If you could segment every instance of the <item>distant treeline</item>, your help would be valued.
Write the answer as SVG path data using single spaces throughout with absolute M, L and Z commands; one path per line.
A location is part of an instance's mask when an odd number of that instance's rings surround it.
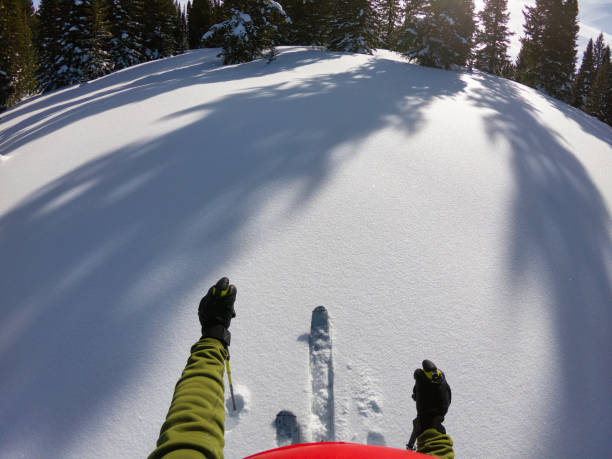
M 261 0 L 192 0 L 184 9 L 174 0 L 42 0 L 37 12 L 29 0 L 0 0 L 0 111 L 31 95 L 86 81 L 138 63 L 182 53 L 186 50 L 203 47 L 221 47 L 225 64 L 245 62 L 262 57 L 274 58 L 276 45 L 316 45 L 335 51 L 370 53 L 376 48 L 390 49 L 404 54 L 420 65 L 450 69 L 463 67 L 474 68 L 523 83 L 573 105 L 612 125 L 612 67 L 610 49 L 601 34 L 595 43 L 591 40 L 584 52 L 581 67 L 577 70 L 578 0 L 536 0 L 535 5 L 526 8 L 521 52 L 515 62 L 507 55 L 511 34 L 508 28 L 507 0 L 485 0 L 483 11 L 476 13 L 473 0 Z

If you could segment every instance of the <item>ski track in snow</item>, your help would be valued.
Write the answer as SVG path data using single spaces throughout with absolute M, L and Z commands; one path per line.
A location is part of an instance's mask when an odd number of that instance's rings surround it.
M 367 366 L 359 366 L 348 363 L 344 375 L 351 390 L 346 394 L 338 397 L 336 416 L 336 424 L 337 440 L 385 446 L 386 442 L 385 437 L 381 429 L 381 423 L 383 415 L 383 395 L 378 391 L 379 381 L 371 376 Z

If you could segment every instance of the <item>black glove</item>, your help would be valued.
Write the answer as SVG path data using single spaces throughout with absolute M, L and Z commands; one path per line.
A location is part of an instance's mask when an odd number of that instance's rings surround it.
M 451 390 L 442 371 L 438 370 L 434 363 L 428 360 L 423 360 L 423 369 L 417 369 L 414 373 L 415 384 L 412 397 L 416 401 L 417 411 L 417 418 L 414 422 L 416 437 L 429 428 L 433 428 L 442 434 L 447 432 L 442 424 L 451 402 Z
M 236 316 L 234 306 L 237 291 L 235 286 L 229 284 L 229 279 L 225 277 L 217 282 L 215 286 L 211 287 L 208 292 L 202 299 L 199 305 L 198 314 L 202 329 L 202 337 L 208 337 L 215 338 L 222 342 L 227 348 L 230 344 L 231 338 L 231 334 L 228 329 L 232 318 Z

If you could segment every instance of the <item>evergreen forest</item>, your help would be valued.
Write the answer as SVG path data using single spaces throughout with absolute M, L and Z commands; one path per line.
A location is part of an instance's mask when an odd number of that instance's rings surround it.
M 183 8 L 175 0 L 42 0 L 37 11 L 31 0 L 0 0 L 0 112 L 31 96 L 93 79 L 130 66 L 204 47 L 219 48 L 225 64 L 235 64 L 261 58 L 274 59 L 278 45 L 320 46 L 329 50 L 370 54 L 374 49 L 383 48 L 401 53 L 419 65 L 456 70 L 478 70 L 520 82 L 576 107 L 612 126 L 612 66 L 610 45 L 605 42 L 603 34 L 588 43 L 578 67 L 578 0 L 536 0 L 532 6 L 525 7 L 521 50 L 515 61 L 508 54 L 510 40 L 508 0 L 485 0 L 483 10 L 476 12 L 473 0 L 192 0 Z

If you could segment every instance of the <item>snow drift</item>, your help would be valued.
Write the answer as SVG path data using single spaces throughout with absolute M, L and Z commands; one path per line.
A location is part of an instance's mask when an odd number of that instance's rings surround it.
M 446 425 L 460 457 L 607 457 L 612 426 L 612 356 L 612 129 L 579 111 L 515 83 L 479 73 L 469 74 L 416 67 L 385 51 L 372 56 L 331 53 L 302 48 L 283 48 L 278 60 L 223 67 L 208 49 L 130 68 L 86 84 L 34 98 L 1 115 L 0 122 L 0 457 L 142 457 L 152 450 L 190 346 L 199 336 L 196 308 L 202 294 L 223 274 L 238 286 L 237 317 L 232 325 L 232 368 L 239 410 L 226 419 L 226 457 L 235 458 L 276 446 L 273 422 L 279 410 L 295 412 L 307 441 L 312 434 L 308 336 L 312 309 L 321 303 L 329 310 L 333 343 L 334 439 L 402 447 L 408 439 L 415 410 L 411 397 L 412 371 L 426 357 L 445 371 L 454 394 Z

